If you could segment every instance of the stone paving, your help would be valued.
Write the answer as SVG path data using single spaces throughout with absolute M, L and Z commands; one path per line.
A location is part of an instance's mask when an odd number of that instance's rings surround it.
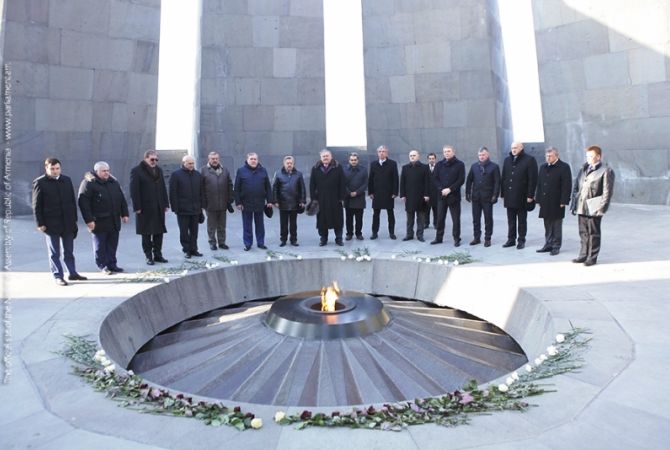
M 670 315 L 670 237 L 663 232 L 670 220 L 670 207 L 615 204 L 603 221 L 603 250 L 597 266 L 587 268 L 570 262 L 578 250 L 576 219 L 568 216 L 564 225 L 564 245 L 559 256 L 534 253 L 544 243 L 541 221 L 532 213 L 526 250 L 502 249 L 506 229 L 504 210 L 499 204 L 495 209 L 496 224 L 492 248 L 470 247 L 470 210 L 464 203 L 462 251 L 469 251 L 478 262 L 453 269 L 440 292 L 440 303 L 448 303 L 500 323 L 506 317 L 523 317 L 539 300 L 551 313 L 551 324 L 527 323 L 525 329 L 512 319 L 505 328 L 522 342 L 530 357 L 550 343 L 527 344 L 549 327 L 567 331 L 570 324 L 591 328 L 594 340 L 586 356 L 587 365 L 579 372 L 551 379 L 557 391 L 532 399 L 537 406 L 526 413 L 507 412 L 473 418 L 471 425 L 452 428 L 429 425 L 412 427 L 400 433 L 342 429 L 310 429 L 299 431 L 290 426 L 280 427 L 271 421 L 276 407 L 242 405 L 264 419 L 262 430 L 240 432 L 228 427 L 212 428 L 194 420 L 141 414 L 119 407 L 71 374 L 70 362 L 53 353 L 63 347 L 63 334 L 96 336 L 102 320 L 116 305 L 153 284 L 121 282 L 123 276 L 106 276 L 94 270 L 90 239 L 84 230 L 74 244 L 78 269 L 90 279 L 58 288 L 48 272 L 45 244 L 28 216 L 12 220 L 11 273 L 4 273 L 3 288 L 10 298 L 11 381 L 0 387 L 0 449 L 262 448 L 267 449 L 333 448 L 388 448 L 401 449 L 460 448 L 497 449 L 520 448 L 658 449 L 670 447 L 670 395 L 665 376 L 670 371 L 668 319 Z M 440 246 L 389 240 L 383 226 L 378 241 L 368 239 L 372 212 L 367 209 L 365 241 L 350 241 L 343 248 L 368 247 L 374 259 L 386 259 L 405 250 L 421 250 L 426 255 L 442 255 L 455 251 L 450 239 Z M 228 236 L 229 251 L 209 251 L 203 227 L 199 244 L 208 261 L 216 254 L 238 259 L 241 264 L 264 261 L 267 254 L 262 250 L 242 251 L 240 215 L 229 217 Z M 334 244 L 319 248 L 313 217 L 299 217 L 300 248 L 290 249 L 308 258 L 338 258 Z M 118 263 L 130 273 L 146 271 L 138 239 L 131 224 L 123 229 Z M 171 267 L 182 264 L 176 222 L 170 213 L 164 251 Z M 266 221 L 268 232 L 266 242 L 271 250 L 278 250 L 278 217 Z M 404 215 L 397 204 L 397 236 L 403 237 Z M 428 229 L 425 236 L 432 240 L 434 229 Z

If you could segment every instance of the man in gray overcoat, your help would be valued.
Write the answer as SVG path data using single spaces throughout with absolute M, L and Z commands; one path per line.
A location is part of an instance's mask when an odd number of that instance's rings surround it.
M 208 164 L 200 170 L 202 179 L 203 206 L 207 215 L 207 229 L 209 245 L 211 250 L 216 250 L 218 241 L 218 248 L 226 250 L 230 248 L 226 244 L 226 212 L 233 212 L 232 204 L 234 200 L 233 193 L 233 184 L 228 169 L 220 164 L 220 155 L 216 152 L 210 152 L 208 156 Z

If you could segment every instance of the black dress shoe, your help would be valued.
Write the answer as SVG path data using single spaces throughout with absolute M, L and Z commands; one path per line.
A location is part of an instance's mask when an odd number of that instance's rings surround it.
M 327 241 L 322 239 L 321 241 L 320 239 L 319 246 L 325 246 L 327 243 Z
M 114 267 L 109 267 L 110 270 L 115 273 L 123 273 L 124 271 L 124 269 L 117 266 L 112 266 Z
M 160 254 L 157 255 L 155 255 L 153 259 L 155 262 L 162 263 L 166 263 L 169 261 Z
M 60 286 L 66 286 L 69 284 L 62 278 L 55 278 L 55 283 Z
M 525 248 L 525 242 L 523 242 L 519 241 L 517 244 L 516 248 L 518 249 L 522 249 Z
M 190 259 L 192 256 L 190 252 L 184 252 L 184 256 L 186 259 Z
M 342 238 L 336 238 L 335 241 L 336 245 L 341 246 L 343 246 L 343 242 Z
M 297 246 L 295 247 L 299 246 L 299 243 L 296 241 L 292 241 L 289 243 L 293 246 Z
M 585 257 L 578 257 L 574 259 L 571 261 L 574 263 L 583 263 L 585 262 L 587 258 Z
M 348 241 L 352 240 L 353 236 L 352 234 L 347 234 L 345 238 Z
M 430 242 L 431 245 L 441 244 L 444 241 L 436 239 Z
M 249 251 L 251 248 L 251 246 L 245 246 L 244 249 L 244 251 Z
M 286 245 L 286 241 L 281 241 L 280 245 L 278 246 L 281 247 L 285 247 Z
M 378 238 L 378 234 L 377 233 L 373 233 L 370 237 L 371 240 L 374 240 Z
M 362 234 L 357 234 L 356 237 L 357 240 L 364 240 L 364 238 Z
M 202 257 L 203 255 L 203 254 L 199 252 L 196 250 L 197 251 L 192 251 L 189 253 L 193 256 L 198 257 Z
M 154 265 L 154 259 L 151 257 L 147 257 L 146 262 L 147 265 Z
M 484 243 L 484 247 L 490 247 L 491 245 L 491 240 L 485 240 Z
M 425 239 L 421 236 L 422 237 L 417 237 L 417 240 L 421 242 L 425 242 Z
M 542 248 L 535 251 L 538 253 L 544 253 L 552 251 L 552 248 L 550 247 L 542 247 Z
M 509 240 L 502 245 L 503 248 L 507 248 L 512 247 L 516 245 L 516 242 L 513 240 Z
M 267 248 L 264 244 L 260 244 L 256 246 L 260 249 L 266 250 Z
M 413 237 L 409 236 L 405 236 L 402 240 L 403 241 L 408 241 L 413 240 Z
M 223 244 L 219 244 L 219 248 L 222 249 L 227 250 L 229 249 L 229 245 L 228 247 L 225 243 Z
M 389 235 L 390 239 L 395 240 L 397 239 L 396 235 L 392 233 Z
M 550 251 L 550 255 L 553 256 L 555 256 L 559 254 L 560 252 L 560 250 L 558 249 L 553 249 Z
M 88 278 L 77 273 L 76 273 L 68 276 L 68 280 L 73 281 L 84 281 L 88 279 Z
M 455 240 L 454 241 L 454 247 L 459 247 L 461 244 L 461 240 L 459 239 Z
M 474 239 L 468 244 L 472 246 L 474 245 L 477 245 L 481 243 L 481 240 L 477 238 L 475 239 Z
M 210 244 L 210 249 L 213 250 L 217 250 L 217 245 L 215 244 Z
M 596 260 L 587 260 L 584 262 L 584 266 L 592 266 L 596 264 Z
M 106 275 L 112 275 L 114 272 L 109 268 L 105 267 L 101 269 L 101 272 Z

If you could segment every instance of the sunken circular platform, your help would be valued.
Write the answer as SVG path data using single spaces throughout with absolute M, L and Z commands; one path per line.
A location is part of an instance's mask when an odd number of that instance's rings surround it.
M 379 261 L 367 265 L 328 260 L 304 260 L 262 263 L 230 267 L 202 272 L 150 288 L 121 304 L 107 316 L 101 327 L 100 341 L 111 359 L 153 383 L 178 391 L 220 400 L 282 406 L 338 406 L 392 402 L 439 395 L 459 388 L 474 378 L 480 383 L 496 379 L 525 364 L 526 356 L 515 340 L 498 326 L 462 310 L 435 305 L 438 300 L 443 304 L 446 281 L 452 268 L 413 262 Z M 332 280 L 341 280 L 354 295 L 371 300 L 374 327 L 353 326 L 356 333 L 349 334 L 350 330 L 293 333 L 292 326 L 271 327 L 273 322 L 287 319 L 271 319 L 271 307 L 294 302 L 298 311 L 337 322 L 333 318 L 363 311 L 363 307 L 345 300 L 339 312 L 327 315 L 314 311 L 315 292 Z M 391 272 L 404 276 L 388 277 Z

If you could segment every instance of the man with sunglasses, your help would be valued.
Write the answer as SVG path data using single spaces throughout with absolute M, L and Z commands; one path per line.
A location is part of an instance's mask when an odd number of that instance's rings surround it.
M 169 262 L 162 255 L 163 234 L 167 232 L 165 224 L 165 215 L 169 206 L 167 190 L 162 170 L 158 165 L 158 158 L 156 150 L 147 150 L 144 154 L 144 159 L 130 171 L 130 190 L 133 209 L 136 215 L 136 233 L 142 236 L 142 246 L 148 265 L 152 265 L 156 262 L 165 263 Z

